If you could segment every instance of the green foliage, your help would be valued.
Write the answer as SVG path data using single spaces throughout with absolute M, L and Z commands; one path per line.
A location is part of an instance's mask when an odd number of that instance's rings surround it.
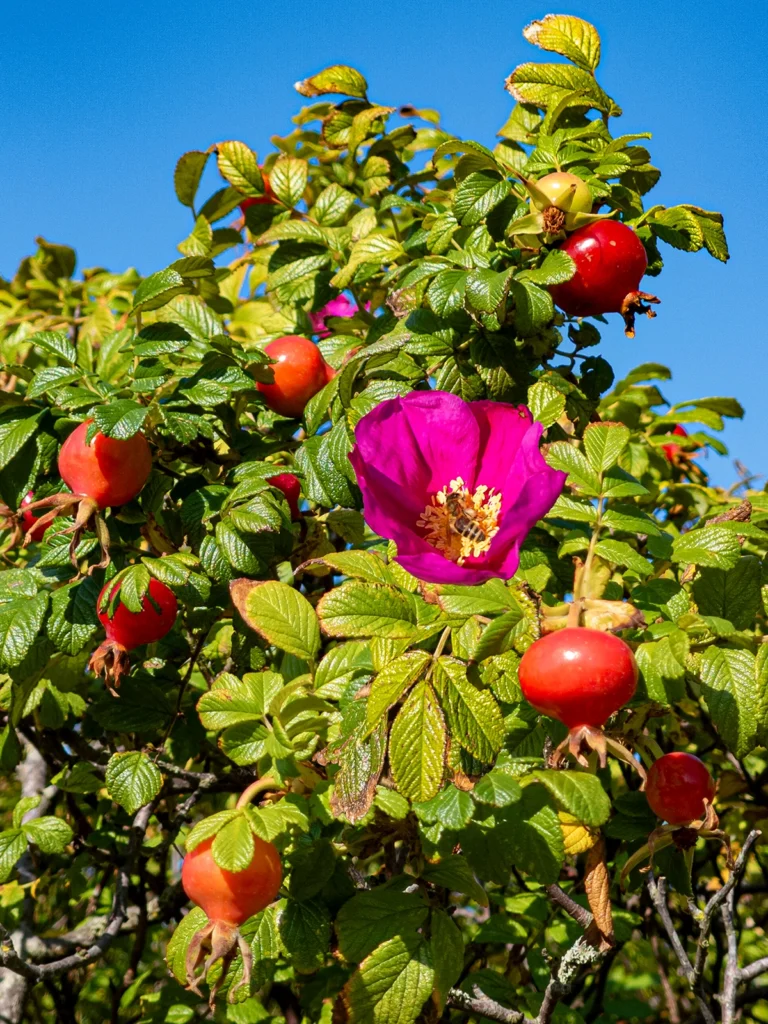
M 255 961 L 249 990 L 239 952 L 224 979 L 215 1020 L 402 1024 L 487 1018 L 465 1001 L 483 994 L 501 1006 L 536 1015 L 555 956 L 563 1022 L 661 1020 L 667 1005 L 694 1015 L 696 1002 L 638 902 L 639 873 L 622 892 L 617 876 L 658 824 L 626 765 L 554 765 L 549 755 L 565 730 L 527 705 L 516 677 L 521 655 L 543 632 L 564 627 L 575 595 L 588 627 L 617 631 L 633 647 L 641 674 L 636 696 L 609 725 L 649 764 L 664 749 L 698 750 L 720 782 L 720 825 L 737 840 L 768 814 L 768 678 L 765 639 L 768 498 L 745 478 L 727 492 L 710 485 L 701 456 L 722 446 L 723 418 L 744 415 L 735 399 L 711 397 L 669 406 L 660 389 L 670 370 L 644 363 L 619 382 L 595 348 L 599 328 L 556 311 L 548 287 L 570 279 L 575 267 L 553 239 L 520 229 L 530 210 L 524 182 L 564 169 L 584 179 L 598 208 L 634 228 L 648 251 L 650 274 L 662 270 L 661 243 L 728 259 L 721 215 L 692 206 L 644 205 L 660 176 L 641 135 L 611 135 L 620 107 L 596 82 L 601 42 L 593 26 L 569 15 L 550 15 L 524 30 L 528 41 L 559 59 L 517 67 L 506 83 L 516 103 L 493 150 L 444 130 L 435 111 L 379 105 L 356 69 L 336 64 L 296 84 L 310 101 L 264 159 L 235 139 L 180 157 L 173 186 L 192 219 L 177 260 L 147 277 L 76 268 L 73 250 L 44 241 L 0 287 L 3 386 L 0 390 L 0 498 L 9 515 L 0 580 L 0 759 L 5 773 L 0 851 L 0 926 L 30 933 L 26 887 L 35 878 L 35 927 L 54 950 L 81 946 L 79 923 L 100 936 L 125 905 L 131 908 L 98 957 L 34 988 L 24 1020 L 50 1022 L 74 998 L 81 1020 L 180 1021 L 210 1019 L 203 999 L 185 989 L 187 948 L 206 918 L 198 907 L 182 917 L 177 851 L 210 841 L 217 867 L 242 873 L 262 839 L 278 847 L 285 872 L 279 901 L 241 927 Z M 422 584 L 397 564 L 395 548 L 367 526 L 350 455 L 356 424 L 382 400 L 432 386 L 472 400 L 526 403 L 543 428 L 547 462 L 568 475 L 563 494 L 525 539 L 516 577 L 469 587 Z M 56 459 L 62 440 L 84 419 L 117 441 L 142 431 L 152 447 L 153 473 L 137 500 L 105 514 L 111 560 L 99 567 L 96 535 L 86 531 L 72 561 L 62 518 L 26 548 L 12 516 L 30 490 L 41 500 L 61 492 Z M 138 613 L 153 578 L 172 588 L 180 604 L 177 625 L 162 641 L 136 650 L 116 698 L 86 666 L 98 638 L 97 595 L 107 579 L 120 584 L 108 606 Z M 337 372 L 296 421 L 270 412 L 257 385 L 274 379 L 266 344 L 285 334 L 312 334 L 311 317 L 342 291 L 355 302 L 354 316 L 329 316 L 319 349 Z M 557 882 L 579 900 L 588 854 L 604 835 L 618 947 L 592 973 L 575 925 L 542 889 Z M 716 889 L 726 861 L 704 840 L 687 854 L 660 848 L 658 865 L 678 891 Z M 745 959 L 765 956 L 762 869 L 750 864 L 754 898 L 735 918 Z M 295 473 L 303 488 L 299 521 L 270 477 Z M 718 954 L 704 959 L 705 992 L 716 992 L 724 947 L 717 931 Z M 206 200 L 197 197 L 204 169 L 215 160 L 222 186 Z M 49 772 L 34 793 L 26 788 L 35 749 Z M 236 806 L 238 795 L 255 779 L 267 780 L 254 802 Z M 670 997 L 662 1001 L 656 976 L 663 967 Z

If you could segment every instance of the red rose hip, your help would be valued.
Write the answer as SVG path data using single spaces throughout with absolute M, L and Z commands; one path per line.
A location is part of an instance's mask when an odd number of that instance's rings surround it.
M 59 474 L 75 495 L 85 495 L 94 501 L 100 509 L 124 504 L 136 497 L 144 486 L 152 470 L 152 458 L 148 442 L 141 432 L 125 440 L 110 438 L 97 432 L 90 444 L 86 444 L 86 436 L 91 421 L 86 421 L 78 426 L 67 438 L 61 449 L 58 460 Z
M 536 641 L 524 654 L 519 667 L 519 680 L 524 697 L 539 711 L 562 722 L 570 728 L 584 725 L 599 727 L 634 696 L 638 675 L 638 669 L 631 649 L 615 635 L 586 628 L 566 628 L 549 634 Z
M 209 920 L 239 926 L 274 901 L 277 896 L 282 880 L 281 862 L 277 849 L 270 843 L 254 836 L 254 855 L 248 867 L 239 872 L 230 872 L 218 866 L 213 858 L 212 847 L 213 839 L 207 839 L 186 855 L 182 867 L 182 885 L 187 896 L 204 910 Z
M 301 484 L 298 478 L 294 474 L 288 473 L 279 473 L 275 475 L 267 478 L 266 482 L 282 492 L 290 509 L 292 519 L 301 519 L 301 513 L 298 504 L 301 492 Z
M 333 376 L 333 370 L 328 366 L 316 344 L 303 336 L 289 335 L 275 340 L 265 347 L 266 354 L 276 361 L 272 366 L 274 377 L 274 384 L 257 383 L 257 387 L 269 408 L 278 414 L 290 417 L 301 417 L 307 403 Z
M 625 320 L 625 332 L 630 337 L 634 336 L 634 318 L 636 313 L 644 312 L 651 317 L 656 314 L 643 303 L 659 303 L 655 296 L 639 291 L 640 282 L 647 268 L 647 256 L 643 244 L 631 227 L 614 220 L 601 220 L 574 231 L 559 248 L 574 260 L 576 272 L 570 280 L 551 287 L 550 291 L 555 302 L 566 314 L 579 317 L 599 315 L 612 312 L 621 313 Z
M 676 751 L 663 756 L 654 762 L 649 771 L 645 791 L 649 806 L 657 816 L 672 825 L 685 825 L 692 821 L 704 818 L 706 810 L 705 803 L 711 804 L 715 795 L 715 784 L 705 764 L 692 754 Z

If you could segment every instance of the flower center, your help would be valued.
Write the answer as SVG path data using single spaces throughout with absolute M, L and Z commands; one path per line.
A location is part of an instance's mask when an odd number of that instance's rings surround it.
M 499 528 L 498 524 L 501 511 L 502 495 L 484 485 L 479 485 L 471 494 L 461 477 L 457 477 L 435 494 L 417 522 L 417 526 L 425 530 L 425 540 L 448 559 L 462 565 L 468 557 L 478 557 L 489 550 L 492 540 Z

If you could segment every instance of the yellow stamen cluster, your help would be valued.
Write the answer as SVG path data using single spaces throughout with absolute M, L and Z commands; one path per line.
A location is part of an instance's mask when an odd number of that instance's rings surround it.
M 435 494 L 416 524 L 425 531 L 425 539 L 448 559 L 462 565 L 468 557 L 478 557 L 489 550 L 491 543 L 499 528 L 498 524 L 501 511 L 502 495 L 484 485 L 479 485 L 471 494 L 461 477 L 457 477 Z

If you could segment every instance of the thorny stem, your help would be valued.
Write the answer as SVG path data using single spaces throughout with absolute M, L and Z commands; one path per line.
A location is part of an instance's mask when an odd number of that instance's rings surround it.
M 159 749 L 163 750 L 170 736 L 176 721 L 180 715 L 183 697 L 187 686 L 190 680 L 196 663 L 204 646 L 207 635 L 207 631 L 202 631 L 191 654 L 188 669 L 179 687 L 175 710 L 160 744 Z

